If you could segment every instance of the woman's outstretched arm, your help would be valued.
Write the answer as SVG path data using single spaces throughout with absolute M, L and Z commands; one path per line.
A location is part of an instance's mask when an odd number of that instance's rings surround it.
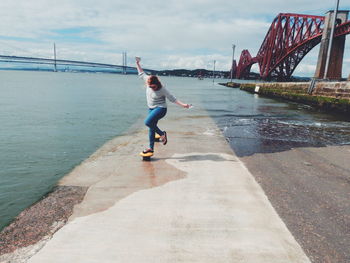
M 191 104 L 187 104 L 182 102 L 175 97 L 171 94 L 170 93 L 164 86 L 161 90 L 163 91 L 163 93 L 169 101 L 178 105 L 185 108 L 191 108 L 192 105 Z
M 188 109 L 189 108 L 193 105 L 189 104 L 186 104 L 178 100 L 177 99 L 174 103 L 180 106 Z

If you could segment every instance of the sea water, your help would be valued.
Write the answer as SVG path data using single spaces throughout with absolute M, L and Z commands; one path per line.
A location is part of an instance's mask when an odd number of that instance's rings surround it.
M 130 76 L 111 74 L 93 74 L 13 71 L 0 71 L 0 126 L 0 228 L 7 224 L 10 220 L 22 210 L 39 199 L 44 194 L 51 190 L 58 180 L 90 155 L 108 140 L 125 132 L 144 114 L 145 110 L 143 83 L 134 75 Z
M 128 132 L 132 128 L 144 128 L 142 120 L 147 114 L 144 86 L 141 80 L 135 75 L 76 73 L 10 71 L 0 71 L 0 192 L 0 229 L 10 222 L 18 213 L 35 202 L 52 189 L 57 181 L 88 157 L 109 140 Z M 183 102 L 193 104 L 194 108 L 189 110 L 194 114 L 197 107 L 205 108 L 214 119 L 238 156 L 242 156 L 262 152 L 286 150 L 290 147 L 313 146 L 325 146 L 331 144 L 350 144 L 350 122 L 342 116 L 321 113 L 307 106 L 262 97 L 239 90 L 218 85 L 218 81 L 226 82 L 228 80 L 220 80 L 171 77 L 162 77 L 162 81 L 173 94 Z M 169 114 L 181 114 L 181 110 L 177 105 L 169 104 Z

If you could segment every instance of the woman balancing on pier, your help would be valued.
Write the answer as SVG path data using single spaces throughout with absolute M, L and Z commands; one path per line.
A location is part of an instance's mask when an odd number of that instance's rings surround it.
M 149 110 L 148 116 L 145 120 L 145 125 L 149 127 L 149 148 L 144 150 L 141 154 L 144 157 L 149 157 L 153 156 L 154 151 L 155 133 L 159 134 L 161 140 L 164 145 L 168 142 L 167 133 L 159 129 L 157 125 L 159 120 L 165 116 L 167 112 L 167 108 L 166 99 L 173 103 L 185 108 L 190 108 L 192 105 L 183 103 L 174 97 L 162 84 L 157 76 L 151 75 L 147 75 L 143 70 L 140 64 L 141 59 L 138 57 L 136 57 L 136 64 L 139 76 L 143 78 L 145 82 L 147 103 Z

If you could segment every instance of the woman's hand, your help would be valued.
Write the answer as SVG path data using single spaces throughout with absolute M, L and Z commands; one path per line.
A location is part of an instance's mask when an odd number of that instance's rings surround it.
M 140 57 L 135 57 L 136 63 L 138 63 L 142 60 L 141 59 Z
M 192 104 L 186 104 L 178 100 L 177 99 L 174 103 L 184 108 L 187 108 L 188 109 L 192 107 Z

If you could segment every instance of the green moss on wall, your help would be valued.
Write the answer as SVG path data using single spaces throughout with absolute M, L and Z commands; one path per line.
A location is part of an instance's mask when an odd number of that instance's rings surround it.
M 307 89 L 304 84 L 304 86 L 293 85 L 289 86 L 285 85 L 284 86 L 277 84 L 273 84 L 265 85 L 261 84 L 259 90 L 259 95 L 270 97 L 274 97 L 284 99 L 314 106 L 321 109 L 328 110 L 344 112 L 350 112 L 350 100 L 346 99 L 339 99 L 331 97 L 311 95 L 307 94 Z M 248 92 L 255 93 L 256 84 L 241 84 L 240 89 Z

